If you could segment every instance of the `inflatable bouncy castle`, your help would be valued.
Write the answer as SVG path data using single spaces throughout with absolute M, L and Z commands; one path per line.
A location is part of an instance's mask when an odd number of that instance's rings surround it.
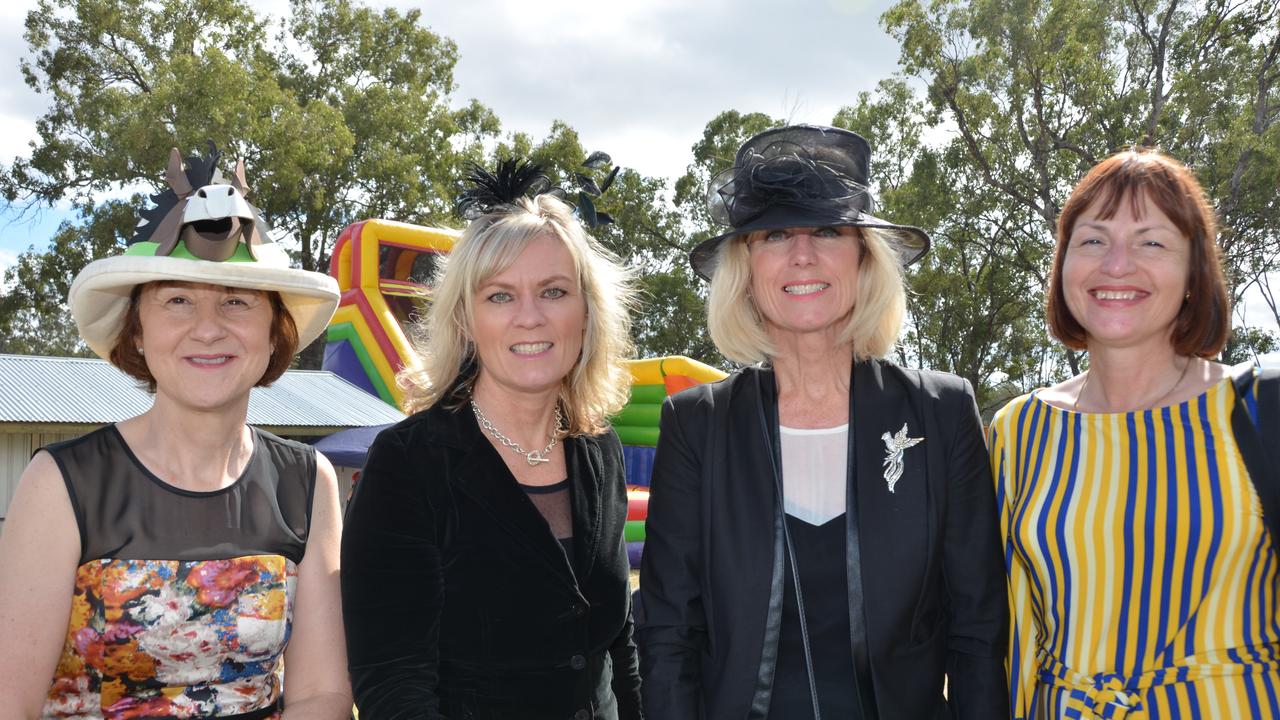
M 331 253 L 330 274 L 338 281 L 341 303 L 328 328 L 323 367 L 398 408 L 404 396 L 394 379 L 412 350 L 405 330 L 424 303 L 430 301 L 430 282 L 441 258 L 449 252 L 460 232 L 376 219 L 355 223 L 342 230 Z M 685 357 L 673 356 L 629 361 L 633 382 L 629 402 L 611 422 L 623 444 L 628 486 L 628 518 L 625 534 L 632 567 L 638 567 L 643 546 L 650 480 L 662 401 L 669 395 L 697 384 L 725 378 L 724 372 Z

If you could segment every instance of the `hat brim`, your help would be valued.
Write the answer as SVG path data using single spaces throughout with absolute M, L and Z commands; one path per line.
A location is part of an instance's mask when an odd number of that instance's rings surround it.
M 300 349 L 308 345 L 323 333 L 338 305 L 340 295 L 336 281 L 329 275 L 286 267 L 274 267 L 255 262 L 213 262 L 163 256 L 132 256 L 124 255 L 93 261 L 76 276 L 67 298 L 81 336 L 97 356 L 108 359 L 121 331 L 132 291 L 138 285 L 156 281 L 179 281 L 278 292 L 298 331 Z
M 905 267 L 915 262 L 929 251 L 931 243 L 928 233 L 916 227 L 896 224 L 866 213 L 856 213 L 850 217 L 838 218 L 816 218 L 804 211 L 789 211 L 785 208 L 775 208 L 754 220 L 723 234 L 712 237 L 698 244 L 689 254 L 690 263 L 695 272 L 706 281 L 710 281 L 719 259 L 720 246 L 727 240 L 758 231 L 783 229 L 797 227 L 864 227 L 879 230 L 899 260 L 901 266 Z

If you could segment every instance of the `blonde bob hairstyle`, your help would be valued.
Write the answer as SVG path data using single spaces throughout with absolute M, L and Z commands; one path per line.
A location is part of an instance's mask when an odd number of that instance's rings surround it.
M 855 361 L 885 357 L 894 346 L 900 332 L 905 312 L 905 292 L 901 270 L 895 254 L 877 229 L 857 228 L 861 248 L 855 302 L 838 336 L 838 343 L 852 346 Z M 742 364 L 752 364 L 772 359 L 776 352 L 762 318 L 751 296 L 751 276 L 749 235 L 743 235 L 722 243 L 715 271 L 711 279 L 707 308 L 709 333 L 714 344 L 726 358 Z
M 509 268 L 533 239 L 550 235 L 562 241 L 571 255 L 588 312 L 581 356 L 562 382 L 559 397 L 570 435 L 597 434 L 607 429 L 607 418 L 619 411 L 629 398 L 630 373 L 621 361 L 632 353 L 629 313 L 634 299 L 629 276 L 610 252 L 589 236 L 566 203 L 546 194 L 517 201 L 515 210 L 491 213 L 472 221 L 455 245 L 439 273 L 427 317 L 413 328 L 413 344 L 417 357 L 396 378 L 406 392 L 404 406 L 411 414 L 446 401 L 446 407 L 459 407 L 469 399 L 478 368 L 473 329 L 473 305 L 478 288 L 491 277 Z

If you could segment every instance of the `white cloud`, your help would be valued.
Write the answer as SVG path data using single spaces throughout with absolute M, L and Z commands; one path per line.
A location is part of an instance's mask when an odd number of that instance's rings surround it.
M 604 3 L 581 0 L 476 0 L 464 3 L 397 0 L 389 3 L 375 0 L 371 5 L 421 9 L 422 22 L 459 45 L 455 100 L 459 105 L 474 97 L 494 109 L 505 128 L 543 138 L 554 120 L 563 120 L 579 131 L 585 146 L 609 151 L 619 163 L 651 176 L 678 177 L 691 161 L 691 149 L 708 121 L 724 110 L 760 112 L 795 121 L 829 122 L 837 110 L 896 69 L 897 46 L 878 26 L 878 15 L 890 6 L 890 0 L 796 0 L 787 4 L 766 0 L 704 0 L 693 4 L 679 0 L 649 0 L 639 3 Z M 28 49 L 22 35 L 24 15 L 36 6 L 36 0 L 14 0 L 0 4 L 0 162 L 29 153 L 27 142 L 35 137 L 34 121 L 48 104 L 24 85 L 17 64 Z M 254 3 L 256 10 L 278 16 L 288 11 L 283 0 Z
M 467 3 L 427 3 L 419 1 L 395 3 L 401 7 L 421 6 L 425 24 L 458 44 L 457 100 L 475 97 L 495 110 L 507 131 L 523 131 L 538 139 L 546 134 L 553 120 L 562 119 L 578 130 L 585 146 L 608 150 L 619 163 L 650 175 L 677 178 L 692 160 L 691 146 L 700 139 L 705 124 L 722 111 L 760 112 L 794 121 L 829 122 L 837 110 L 896 69 L 897 45 L 878 28 L 878 15 L 891 4 L 886 0 L 799 0 L 787 4 L 763 0 L 684 2 L 604 3 L 558 0 L 535 4 L 513 0 L 477 0 Z

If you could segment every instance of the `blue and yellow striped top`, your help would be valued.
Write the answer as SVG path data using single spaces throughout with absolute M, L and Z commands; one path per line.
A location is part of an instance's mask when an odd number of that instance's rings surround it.
M 1108 414 L 1071 412 L 1044 403 L 1033 393 L 1018 398 L 997 413 L 989 429 L 989 443 L 1001 512 L 1012 616 L 1010 670 L 1014 718 L 1280 718 L 1280 623 L 1277 611 L 1280 570 L 1276 549 L 1264 526 L 1260 503 L 1230 430 L 1235 390 L 1229 377 L 1197 397 L 1177 405 L 1138 412 Z

